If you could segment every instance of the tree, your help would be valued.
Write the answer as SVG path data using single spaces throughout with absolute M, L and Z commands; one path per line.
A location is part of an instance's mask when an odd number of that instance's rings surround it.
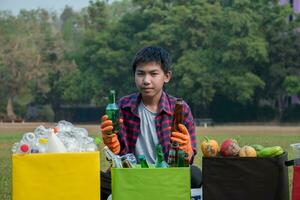
M 34 28 L 34 24 L 30 22 L 32 15 L 29 13 L 21 12 L 22 17 L 14 17 L 8 13 L 2 12 L 0 14 L 0 44 L 1 42 L 0 52 L 2 63 L 0 67 L 1 76 L 0 79 L 1 91 L 3 91 L 5 95 L 5 98 L 7 101 L 6 111 L 8 119 L 15 120 L 17 117 L 14 110 L 14 102 L 17 98 L 22 99 L 22 103 L 26 103 L 32 98 L 28 92 L 28 88 L 27 87 L 28 83 L 33 77 L 31 72 L 33 68 L 37 67 L 37 64 L 39 60 L 38 52 L 36 46 L 32 43 L 31 32 L 32 28 Z
M 62 39 L 51 24 L 51 19 L 47 11 L 40 9 L 37 10 L 27 11 L 21 11 L 19 15 L 15 17 L 7 13 L 1 13 L 0 22 L 0 40 L 1 46 L 0 48 L 2 64 L 0 66 L 1 75 L 0 78 L 2 92 L 4 93 L 7 100 L 6 112 L 9 119 L 14 120 L 17 118 L 16 114 L 14 110 L 14 105 L 20 105 L 23 111 L 18 114 L 24 116 L 27 104 L 33 102 L 43 104 L 47 103 L 48 99 L 47 94 L 51 89 L 49 85 L 49 79 L 51 76 L 55 76 L 59 73 L 63 75 L 67 68 L 69 69 L 73 67 L 64 61 L 64 55 Z

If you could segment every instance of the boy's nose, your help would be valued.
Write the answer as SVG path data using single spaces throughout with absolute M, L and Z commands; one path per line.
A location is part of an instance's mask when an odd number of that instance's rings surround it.
M 150 83 L 150 76 L 147 75 L 145 76 L 143 81 L 145 85 L 151 84 Z

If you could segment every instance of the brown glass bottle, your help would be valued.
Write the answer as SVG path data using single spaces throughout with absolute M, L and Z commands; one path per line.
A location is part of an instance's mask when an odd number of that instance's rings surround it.
M 184 118 L 183 113 L 183 100 L 180 98 L 179 97 L 176 101 L 176 103 L 174 111 L 172 124 L 171 131 L 174 132 L 178 131 L 179 130 L 178 125 L 179 124 L 183 124 L 184 119 L 182 118 Z
M 183 124 L 184 119 L 183 112 L 183 100 L 180 98 L 179 97 L 176 101 L 173 117 L 171 129 L 171 132 L 175 132 L 179 131 L 178 125 L 181 124 Z M 172 141 L 170 148 L 168 160 L 168 164 L 173 167 L 177 165 L 178 157 L 178 152 L 179 146 L 178 142 L 174 141 Z

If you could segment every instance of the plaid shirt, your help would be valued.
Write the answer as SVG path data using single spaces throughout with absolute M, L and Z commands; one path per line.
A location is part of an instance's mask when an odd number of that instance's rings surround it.
M 130 95 L 123 97 L 118 102 L 120 110 L 120 116 L 123 120 L 123 124 L 118 135 L 121 146 L 121 154 L 131 153 L 135 153 L 135 147 L 137 140 L 139 134 L 141 133 L 140 128 L 140 120 L 138 112 L 138 106 L 141 100 L 141 94 L 135 93 Z M 159 142 L 162 146 L 165 157 L 167 160 L 170 144 L 170 138 L 171 132 L 169 128 L 172 124 L 172 120 L 176 102 L 176 98 L 171 96 L 164 92 L 163 93 L 159 103 L 159 108 L 158 113 L 155 119 L 156 130 Z M 184 119 L 184 124 L 187 128 L 189 132 L 191 138 L 191 142 L 194 152 L 194 156 L 196 153 L 196 142 L 195 127 L 193 117 L 189 107 L 186 102 L 183 103 Z

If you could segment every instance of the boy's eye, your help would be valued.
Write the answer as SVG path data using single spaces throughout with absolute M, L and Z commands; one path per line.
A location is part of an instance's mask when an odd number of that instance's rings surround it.
M 136 74 L 139 76 L 143 75 L 145 73 L 141 72 L 137 72 Z

